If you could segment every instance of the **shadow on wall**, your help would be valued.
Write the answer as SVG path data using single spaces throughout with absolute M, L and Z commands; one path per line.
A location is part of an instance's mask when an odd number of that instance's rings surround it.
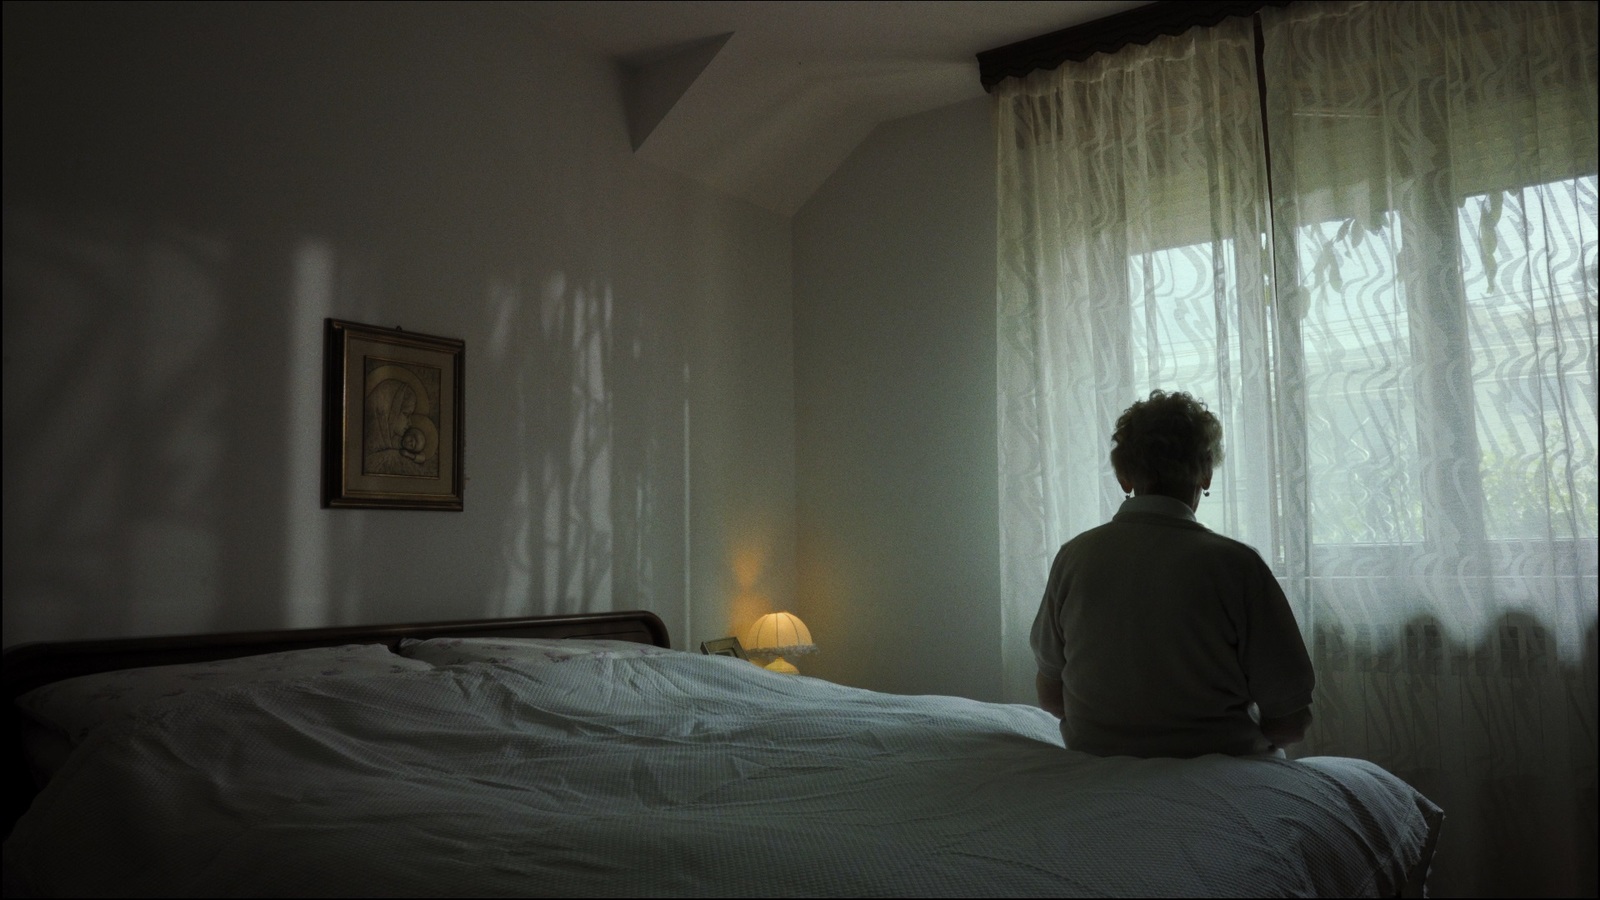
M 687 477 L 687 438 L 673 416 L 664 425 L 662 411 L 683 410 L 682 425 L 687 429 L 687 399 L 681 383 L 674 383 L 672 362 L 657 357 L 661 345 L 643 333 L 642 313 L 632 305 L 618 305 L 609 280 L 572 281 L 559 271 L 538 284 L 501 283 L 491 290 L 493 328 L 486 363 L 512 381 L 510 443 L 518 449 L 515 482 L 502 505 L 501 556 L 490 615 L 552 614 L 630 608 L 654 609 L 671 623 L 676 615 L 662 605 L 674 596 L 687 564 L 662 525 L 682 520 L 685 497 L 664 487 Z
M 1596 626 L 1590 619 L 1580 659 L 1562 666 L 1551 630 L 1533 616 L 1518 611 L 1501 617 L 1475 644 L 1453 643 L 1439 619 L 1425 615 L 1392 625 L 1321 623 L 1314 629 L 1312 653 L 1319 679 L 1313 706 L 1316 722 L 1296 756 L 1346 756 L 1371 760 L 1412 784 L 1444 809 L 1446 817 L 1428 888 L 1435 896 L 1595 896 L 1598 884 L 1595 851 L 1597 843 Z
M 5 631 L 9 641 L 290 627 L 403 619 L 571 613 L 624 607 L 652 609 L 674 626 L 689 571 L 684 535 L 688 458 L 687 367 L 637 306 L 619 307 L 607 281 L 553 275 L 524 292 L 514 283 L 492 289 L 489 337 L 467 347 L 467 514 L 319 509 L 323 317 L 361 304 L 335 252 L 320 241 L 249 242 L 252 254 L 177 230 L 60 222 L 8 205 L 4 215 Z
M 685 577 L 686 395 L 681 316 L 638 271 L 612 272 L 642 251 L 688 256 L 692 229 L 667 239 L 630 232 L 661 209 L 630 207 L 606 153 L 625 136 L 602 134 L 593 98 L 608 94 L 576 73 L 533 59 L 492 7 L 403 4 L 375 17 L 364 4 L 7 5 L 5 39 L 4 375 L 4 629 L 7 642 L 572 611 L 622 605 L 667 611 Z M 331 316 L 466 340 L 466 512 L 320 510 L 322 318 Z
M 281 573 L 256 561 L 281 554 L 282 531 L 260 528 L 258 522 L 283 522 L 282 453 L 284 413 L 286 351 L 283 306 L 223 303 L 220 298 L 262 273 L 227 243 L 171 227 L 135 227 L 110 219 L 70 225 L 7 205 L 4 216 L 4 433 L 5 629 L 7 636 L 78 635 L 200 630 L 238 618 L 230 603 L 247 604 L 274 590 Z M 241 447 L 263 448 L 260 454 L 237 455 Z

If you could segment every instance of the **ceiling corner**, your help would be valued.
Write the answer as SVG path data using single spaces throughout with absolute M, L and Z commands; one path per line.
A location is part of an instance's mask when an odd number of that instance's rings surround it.
M 636 151 L 640 150 L 657 128 L 695 83 L 727 43 L 733 32 L 728 32 L 681 44 L 623 62 L 624 76 L 624 102 L 632 147 Z

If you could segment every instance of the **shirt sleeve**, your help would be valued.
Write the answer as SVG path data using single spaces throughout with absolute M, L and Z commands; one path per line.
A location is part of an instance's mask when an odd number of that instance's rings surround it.
M 1247 593 L 1245 629 L 1240 645 L 1241 660 L 1252 698 L 1258 704 L 1262 718 L 1280 718 L 1310 706 L 1315 682 L 1314 670 L 1297 622 L 1286 597 L 1264 561 L 1253 554 L 1254 570 Z
M 1030 641 L 1040 673 L 1049 678 L 1059 679 L 1065 663 L 1059 616 L 1066 581 L 1065 572 L 1066 547 L 1064 545 L 1055 558 L 1043 597 L 1030 633 Z

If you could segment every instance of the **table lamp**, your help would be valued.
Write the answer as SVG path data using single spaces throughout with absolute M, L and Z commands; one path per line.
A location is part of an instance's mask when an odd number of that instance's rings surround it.
M 758 619 L 747 631 L 744 643 L 747 654 L 755 656 L 773 657 L 765 667 L 770 671 L 797 675 L 798 669 L 784 658 L 816 651 L 809 629 L 799 618 L 788 612 L 768 613 Z

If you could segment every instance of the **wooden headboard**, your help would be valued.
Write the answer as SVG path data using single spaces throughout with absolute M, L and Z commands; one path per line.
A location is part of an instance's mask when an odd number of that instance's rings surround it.
M 23 644 L 6 648 L 0 658 L 0 677 L 8 709 L 5 717 L 7 761 L 4 808 L 6 833 L 28 806 L 37 790 L 25 760 L 22 713 L 14 702 L 18 696 L 43 685 L 76 676 L 123 669 L 208 661 L 300 649 L 359 643 L 382 643 L 395 650 L 402 640 L 443 637 L 574 638 L 624 640 L 670 648 L 669 634 L 661 619 L 647 610 L 570 615 L 324 628 Z

